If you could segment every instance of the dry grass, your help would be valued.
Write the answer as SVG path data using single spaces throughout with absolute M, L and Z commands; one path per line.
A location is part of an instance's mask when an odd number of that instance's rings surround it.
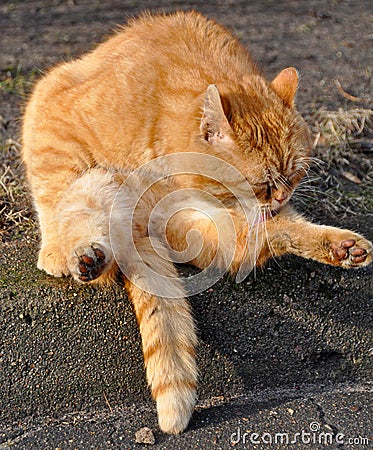
M 35 229 L 33 217 L 33 212 L 20 158 L 20 152 L 21 146 L 17 138 L 20 123 L 12 114 L 14 110 L 19 114 L 18 107 L 13 106 L 22 104 L 30 91 L 37 72 L 36 70 L 24 74 L 20 66 L 0 72 L 0 101 L 4 107 L 6 117 L 0 116 L 0 242 L 28 234 Z
M 340 109 L 336 111 L 328 111 L 320 108 L 312 118 L 312 126 L 317 139 L 315 144 L 320 144 L 321 146 L 345 148 L 358 139 L 365 137 L 372 133 L 373 110 L 364 108 L 354 108 L 356 109 L 346 110 Z M 373 141 L 371 138 L 370 142 L 373 146 Z
M 20 144 L 16 141 L 12 139 L 7 139 L 0 147 L 0 242 L 23 234 L 34 228 L 33 216 L 26 184 L 19 161 L 19 156 Z
M 355 109 L 331 111 L 320 109 L 308 120 L 314 136 L 314 148 L 313 153 L 316 163 L 311 172 L 311 176 L 316 175 L 317 179 L 310 183 L 311 190 L 315 193 L 314 197 L 322 201 L 323 209 L 334 216 L 342 217 L 360 213 L 373 214 L 373 163 L 372 159 L 373 147 L 372 131 L 373 110 L 365 108 L 353 108 Z M 312 210 L 312 205 L 308 204 L 306 208 Z

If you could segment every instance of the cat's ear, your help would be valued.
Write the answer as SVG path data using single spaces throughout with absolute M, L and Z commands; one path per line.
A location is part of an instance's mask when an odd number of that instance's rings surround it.
M 208 86 L 205 96 L 203 108 L 203 115 L 201 121 L 200 128 L 202 136 L 208 141 L 214 144 L 219 142 L 223 143 L 232 141 L 230 136 L 232 131 L 224 111 L 221 97 L 218 89 L 216 85 L 212 84 Z
M 292 67 L 291 68 L 287 68 L 281 71 L 270 84 L 271 86 L 277 94 L 289 107 L 293 107 L 294 103 L 294 99 L 297 91 L 299 79 L 297 70 Z

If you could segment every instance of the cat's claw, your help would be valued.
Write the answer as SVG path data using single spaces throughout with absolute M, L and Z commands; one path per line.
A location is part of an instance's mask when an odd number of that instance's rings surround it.
M 362 239 L 357 240 L 352 238 L 343 240 L 339 243 L 331 243 L 330 247 L 334 261 L 338 265 L 345 267 L 357 267 L 367 265 L 371 262 L 372 258 L 371 251 L 372 253 L 372 247 L 369 241 Z
M 74 255 L 70 258 L 69 263 L 70 269 L 72 274 L 77 281 L 85 283 L 96 279 L 105 272 L 108 268 L 112 259 L 112 254 L 110 250 L 97 243 L 92 243 L 88 245 L 82 245 L 74 250 Z

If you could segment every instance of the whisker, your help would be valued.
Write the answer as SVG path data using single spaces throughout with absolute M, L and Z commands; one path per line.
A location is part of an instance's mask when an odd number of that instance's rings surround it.
M 278 181 L 279 179 L 281 185 L 288 188 L 291 188 L 291 183 L 289 181 L 284 175 L 280 174 L 278 178 Z
M 297 201 L 302 203 L 303 204 L 307 207 L 308 207 L 315 202 L 315 198 L 312 196 L 303 193 L 297 192 L 296 191 L 293 195 L 294 201 Z M 320 191 L 319 194 L 321 194 L 325 196 L 323 201 L 324 201 L 326 205 L 334 210 L 338 210 L 338 208 L 339 207 L 335 206 L 339 204 L 341 198 L 337 198 L 325 192 Z
M 294 195 L 293 198 L 296 201 L 300 201 L 304 204 L 308 206 L 310 206 L 311 202 L 313 202 L 316 200 L 313 197 L 300 194 L 298 195 Z
M 328 197 L 332 199 L 333 199 L 337 198 L 334 195 L 327 191 L 324 191 L 318 188 L 311 186 L 300 186 L 294 191 L 293 196 L 296 195 L 303 195 L 303 196 L 307 195 L 307 192 L 311 191 L 312 194 L 319 194 L 322 196 Z
M 309 184 L 315 181 L 317 181 L 321 179 L 318 177 L 312 177 L 314 178 L 309 177 L 305 177 L 305 178 L 301 180 L 298 184 L 298 186 L 301 185 Z
M 298 198 L 297 196 L 296 201 L 301 203 L 307 207 L 311 206 L 310 205 L 310 203 L 301 198 Z
M 323 193 L 324 191 L 317 187 L 312 185 L 298 185 L 294 191 L 295 192 L 302 192 L 302 193 L 306 192 L 319 193 Z
M 310 178 L 312 177 L 307 177 L 300 181 L 296 187 L 296 188 L 300 186 L 303 187 L 310 187 L 310 188 L 315 186 L 314 182 L 317 181 L 319 182 L 320 181 L 320 177 L 315 178 L 317 177 Z
M 254 217 L 253 229 L 254 228 L 255 229 L 254 244 L 254 255 L 253 253 L 254 259 L 253 270 L 254 274 L 254 278 L 256 278 L 256 264 L 258 256 L 258 245 L 259 231 L 259 227 L 258 225 L 260 221 L 262 212 L 260 206 L 256 207 L 256 213 Z
M 272 245 L 269 238 L 266 221 L 265 220 L 264 226 L 266 239 L 270 253 L 272 258 L 280 269 L 282 269 L 282 267 L 276 258 L 276 256 Z M 270 213 L 270 214 L 272 218 L 271 210 Z
M 300 196 L 314 199 L 313 195 L 308 193 L 308 192 L 309 191 L 305 192 L 300 189 L 295 191 L 294 190 L 293 196 Z M 321 192 L 318 192 L 314 191 L 313 194 L 319 193 Z
M 303 160 L 299 165 L 299 170 L 304 170 L 306 172 L 310 169 L 311 165 L 306 161 Z
M 313 164 L 321 168 L 321 166 L 327 166 L 327 163 L 319 158 L 313 156 L 311 157 L 306 157 L 302 158 L 302 161 L 306 162 L 309 168 L 311 164 Z

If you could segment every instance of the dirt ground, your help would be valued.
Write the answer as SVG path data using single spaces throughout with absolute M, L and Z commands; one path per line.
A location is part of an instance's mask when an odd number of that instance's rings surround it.
M 121 286 L 104 289 L 77 286 L 70 279 L 54 280 L 35 268 L 39 236 L 32 206 L 19 159 L 21 112 L 34 81 L 52 65 L 91 50 L 129 17 L 147 8 L 156 10 L 195 9 L 231 28 L 248 47 L 269 80 L 285 67 L 295 66 L 302 74 L 297 103 L 315 135 L 315 155 L 320 159 L 311 172 L 309 190 L 294 196 L 296 207 L 316 222 L 354 229 L 372 239 L 373 202 L 372 73 L 373 8 L 370 1 L 270 0 L 201 2 L 161 1 L 31 0 L 0 2 L 0 246 L 0 448 L 135 448 L 134 431 L 146 425 L 156 432 L 156 448 L 230 448 L 229 436 L 239 428 L 260 432 L 284 429 L 298 431 L 316 419 L 322 429 L 372 439 L 372 358 L 373 354 L 372 267 L 358 271 L 344 271 L 288 256 L 239 284 L 225 278 L 207 292 L 191 298 L 201 341 L 197 358 L 200 370 L 199 407 L 188 431 L 180 438 L 162 436 L 157 430 L 155 410 L 146 388 L 139 337 L 132 309 Z M 344 444 L 337 448 L 369 448 Z

